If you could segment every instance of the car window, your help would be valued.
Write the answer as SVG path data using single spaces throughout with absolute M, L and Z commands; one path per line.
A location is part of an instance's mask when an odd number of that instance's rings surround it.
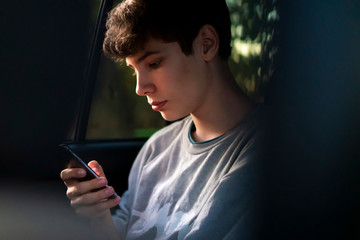
M 148 137 L 156 130 L 166 125 L 166 123 L 158 112 L 154 112 L 149 106 L 145 97 L 140 97 L 135 94 L 135 89 L 136 79 L 131 70 L 123 63 L 116 63 L 102 55 L 99 67 L 97 80 L 91 108 L 90 112 L 87 135 L 87 139 L 129 138 Z
M 135 89 L 136 79 L 131 70 L 123 63 L 116 63 L 102 55 L 92 101 L 86 136 L 87 140 L 101 139 L 146 138 L 167 124 L 158 112 L 154 112 L 148 104 L 145 97 L 140 97 L 135 94 Z M 268 81 L 271 74 L 271 65 L 276 49 L 272 43 L 272 41 L 276 33 L 274 30 L 274 24 L 278 18 L 274 1 L 251 1 L 227 0 L 232 22 L 232 54 L 229 60 L 229 65 L 240 87 L 250 96 L 258 101 L 262 102 L 262 90 Z M 93 0 L 92 4 L 94 19 L 96 18 L 96 10 L 99 5 L 99 1 Z M 115 5 L 120 1 L 115 1 Z

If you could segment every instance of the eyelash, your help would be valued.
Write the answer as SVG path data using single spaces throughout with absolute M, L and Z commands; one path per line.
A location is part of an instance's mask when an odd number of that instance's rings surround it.
M 149 64 L 149 67 L 153 69 L 157 69 L 160 65 L 160 64 L 162 61 L 163 60 L 158 60 Z

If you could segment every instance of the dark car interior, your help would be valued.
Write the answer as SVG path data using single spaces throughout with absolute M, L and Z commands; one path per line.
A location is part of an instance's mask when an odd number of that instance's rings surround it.
M 169 123 L 159 122 L 157 117 L 151 117 L 151 124 L 144 121 L 144 127 L 134 127 L 140 118 L 134 113 L 126 114 L 137 102 L 131 101 L 133 105 L 120 108 L 124 112 L 115 113 L 122 119 L 128 119 L 124 131 L 116 134 L 106 127 L 118 126 L 111 113 L 120 107 L 116 104 L 108 110 L 101 106 L 99 82 L 105 83 L 103 88 L 110 93 L 106 101 L 112 104 L 115 100 L 123 102 L 123 95 L 114 90 L 118 84 L 129 84 L 125 81 L 106 82 L 109 67 L 104 65 L 105 59 L 101 51 L 107 13 L 116 2 L 108 0 L 76 1 L 23 1 L 5 1 L 0 10 L 1 39 L 0 46 L 0 100 L 0 158 L 2 168 L 0 183 L 0 239 L 94 239 L 94 232 L 74 213 L 66 196 L 66 188 L 59 176 L 66 163 L 59 151 L 59 144 L 66 143 L 85 161 L 98 160 L 103 167 L 110 183 L 119 195 L 126 190 L 128 173 L 139 150 L 149 136 L 157 129 Z M 261 85 L 261 100 L 268 108 L 268 153 L 264 170 L 266 178 L 264 182 L 264 211 L 259 219 L 263 224 L 263 239 L 360 239 L 360 112 L 360 3 L 356 1 L 308 1 L 269 1 L 276 5 L 280 17 L 275 29 L 276 37 L 273 43 L 278 51 L 271 79 Z M 260 11 L 256 6 L 259 1 L 230 1 L 232 7 L 239 5 L 241 12 L 252 13 L 251 6 Z M 254 58 L 249 57 L 239 69 L 246 72 Z M 102 114 L 111 112 L 106 123 L 98 121 Z M 118 88 L 133 88 L 130 81 L 129 86 L 122 85 Z M 236 60 L 229 65 L 237 65 Z M 259 71 L 259 76 L 267 75 Z

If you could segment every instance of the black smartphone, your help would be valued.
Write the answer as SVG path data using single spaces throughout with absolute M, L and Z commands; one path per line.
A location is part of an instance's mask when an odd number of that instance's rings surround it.
M 79 180 L 81 181 L 85 181 L 100 177 L 99 176 L 99 175 L 90 168 L 68 145 L 64 144 L 60 144 L 59 147 L 61 147 L 63 151 L 67 156 L 65 156 L 66 160 L 67 160 L 68 164 L 67 166 L 71 168 L 83 168 L 86 172 L 86 176 L 83 178 Z M 116 198 L 118 195 L 114 192 L 114 194 L 108 198 Z

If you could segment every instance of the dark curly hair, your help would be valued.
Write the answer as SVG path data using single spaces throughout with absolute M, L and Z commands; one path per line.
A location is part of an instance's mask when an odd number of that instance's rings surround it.
M 184 54 L 188 55 L 192 54 L 192 44 L 200 29 L 203 25 L 208 24 L 212 25 L 216 30 L 219 36 L 220 41 L 219 50 L 219 56 L 225 60 L 231 55 L 231 48 L 230 44 L 231 40 L 231 26 L 229 12 L 225 0 L 178 0 L 174 1 L 170 0 L 127 0 L 122 2 L 110 11 L 106 24 L 107 29 L 103 45 L 103 50 L 106 56 L 118 61 L 135 54 L 141 49 L 150 37 L 168 42 L 178 42 Z

